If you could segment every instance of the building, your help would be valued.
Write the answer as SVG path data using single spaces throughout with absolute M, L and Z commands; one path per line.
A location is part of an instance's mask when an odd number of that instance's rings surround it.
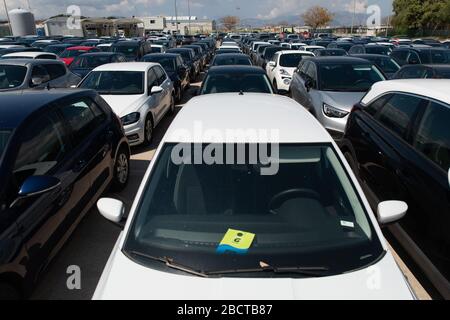
M 172 33 L 176 33 L 177 32 L 182 35 L 186 35 L 191 34 L 191 35 L 200 34 L 208 34 L 213 32 L 216 28 L 214 20 L 206 19 L 199 19 L 195 16 L 180 16 L 178 17 L 170 16 L 166 18 L 166 27 L 165 31 Z
M 151 16 L 149 17 L 138 17 L 138 19 L 142 21 L 144 25 L 144 30 L 145 34 L 148 34 L 152 32 L 163 32 L 166 28 L 166 18 L 163 16 Z
M 67 16 L 59 16 L 48 19 L 44 22 L 45 26 L 45 32 L 47 36 L 62 36 L 71 35 L 81 37 L 119 36 L 132 37 L 142 36 L 144 33 L 144 24 L 142 20 L 134 18 L 127 19 L 91 18 L 83 18 L 77 23 L 71 18 Z

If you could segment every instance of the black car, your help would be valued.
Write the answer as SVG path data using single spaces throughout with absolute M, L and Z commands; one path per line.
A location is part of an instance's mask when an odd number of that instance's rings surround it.
M 417 39 L 412 41 L 413 44 L 417 44 L 426 45 L 434 47 L 442 47 L 442 43 L 441 43 L 437 40 L 430 38 L 426 39 Z
M 334 41 L 330 43 L 326 47 L 329 49 L 342 49 L 346 51 L 347 53 L 354 45 L 355 44 L 349 41 Z
M 387 46 L 375 44 L 359 44 L 361 45 L 356 45 L 352 46 L 348 52 L 350 54 L 373 54 L 384 55 L 388 55 L 390 54 L 392 50 Z
M 127 61 L 126 56 L 120 53 L 108 52 L 93 52 L 91 53 L 85 53 L 80 55 L 76 57 L 70 65 L 68 69 L 82 78 L 83 78 L 91 71 L 97 67 L 104 64 L 125 62 Z
M 396 72 L 400 70 L 400 66 L 389 56 L 380 54 L 353 54 L 350 56 L 361 58 L 368 60 L 374 64 L 385 74 L 388 79 L 392 78 Z
M 143 57 L 142 61 L 147 62 L 151 62 L 158 63 L 162 66 L 173 83 L 175 91 L 175 98 L 177 102 L 181 101 L 183 93 L 190 85 L 190 71 L 189 67 L 185 64 L 180 54 L 170 53 L 166 53 L 162 54 L 148 54 Z
M 442 48 L 421 48 L 404 47 L 400 48 L 397 48 L 393 50 L 390 56 L 401 66 L 408 64 L 450 64 L 450 50 Z
M 450 64 L 445 65 L 405 65 L 394 75 L 392 79 L 410 79 L 425 78 L 430 79 L 428 78 L 445 79 L 450 79 Z
M 334 49 L 330 49 L 326 48 L 328 49 L 317 49 L 313 51 L 314 55 L 318 57 L 319 56 L 344 56 L 348 55 L 347 51 L 346 51 L 343 49 L 336 48 Z
M 124 41 L 119 41 L 115 43 L 111 46 L 111 52 L 120 53 L 124 54 L 128 62 L 129 61 L 140 61 L 147 52 L 145 43 L 141 41 L 131 40 L 122 40 Z M 148 48 L 150 48 L 150 43 L 148 43 Z
M 63 53 L 66 49 L 74 46 L 74 44 L 70 43 L 61 43 L 59 44 L 53 44 L 49 45 L 46 47 L 44 49 L 45 52 L 53 53 L 59 56 Z
M 200 73 L 200 63 L 199 61 L 195 59 L 195 52 L 193 49 L 187 48 L 173 48 L 175 49 L 170 49 L 166 51 L 166 53 L 179 54 L 181 55 L 184 62 L 189 68 L 190 70 L 190 80 L 195 80 L 196 78 Z
M 185 45 L 181 47 L 184 48 L 189 48 L 194 50 L 196 55 L 196 60 L 197 58 L 200 63 L 200 70 L 204 70 L 205 66 L 206 68 L 207 60 L 207 53 L 204 51 L 202 46 L 198 45 Z
M 0 97 L 0 214 L 0 299 L 28 297 L 40 275 L 76 226 L 109 185 L 121 190 L 127 184 L 129 173 L 129 146 L 120 121 L 103 99 L 92 90 L 46 90 L 41 92 L 33 91 L 24 91 L 20 93 L 3 93 Z
M 252 64 L 251 60 L 249 56 L 245 54 L 235 53 L 226 53 L 228 54 L 224 54 L 216 55 L 213 59 L 210 65 L 212 67 L 216 66 L 233 65 L 244 65 L 251 66 Z
M 200 94 L 224 93 L 228 92 L 255 93 L 266 93 L 270 94 L 274 93 L 272 86 L 265 72 L 262 68 L 254 66 L 219 66 L 210 68 L 203 82 L 200 90 Z
M 389 229 L 445 298 L 450 299 L 450 169 L 450 105 L 443 94 L 442 85 L 435 81 L 434 85 L 441 86 L 431 99 L 421 94 L 412 92 L 420 91 L 428 80 L 417 80 L 418 82 L 395 80 L 402 83 L 397 91 L 394 84 L 391 91 L 381 93 L 365 103 L 355 106 L 349 117 L 346 131 L 342 145 L 342 149 L 351 166 L 362 183 L 372 207 L 376 208 L 379 202 L 394 199 L 407 202 L 409 207 L 408 213 L 398 224 L 392 225 Z M 434 88 L 431 82 L 430 91 Z M 439 99 L 439 95 L 445 99 Z

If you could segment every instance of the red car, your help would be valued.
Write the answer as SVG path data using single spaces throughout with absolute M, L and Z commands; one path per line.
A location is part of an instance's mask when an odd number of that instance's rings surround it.
M 75 47 L 70 47 L 65 49 L 65 50 L 60 56 L 61 60 L 64 61 L 67 66 L 68 66 L 72 63 L 75 58 L 76 57 L 84 53 L 93 52 L 100 52 L 100 49 L 96 48 L 97 47 L 79 46 L 73 46 Z

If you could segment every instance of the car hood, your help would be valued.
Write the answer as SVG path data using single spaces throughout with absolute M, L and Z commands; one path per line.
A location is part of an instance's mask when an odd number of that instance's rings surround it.
M 292 300 L 348 299 L 387 300 L 409 300 L 414 298 L 409 286 L 389 251 L 383 259 L 370 268 L 335 276 L 316 278 L 293 279 L 289 278 L 203 278 L 187 275 L 182 275 L 164 272 L 145 267 L 132 261 L 121 252 L 115 249 L 110 257 L 93 297 L 96 301 L 102 299 L 111 300 L 184 300 L 188 299 L 201 300 Z
M 100 95 L 109 105 L 116 114 L 120 117 L 122 117 L 130 113 L 134 112 L 138 112 L 140 107 L 141 107 L 145 100 L 146 96 L 141 94 L 139 95 Z
M 355 104 L 359 102 L 367 92 L 347 92 L 325 91 L 319 91 L 322 97 L 322 101 L 327 104 L 333 107 L 346 111 L 350 112 Z

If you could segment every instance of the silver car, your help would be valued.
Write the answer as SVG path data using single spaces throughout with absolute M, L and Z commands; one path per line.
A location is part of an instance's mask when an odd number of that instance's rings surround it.
M 322 57 L 306 58 L 301 61 L 297 70 L 294 74 L 292 80 L 289 90 L 291 97 L 308 109 L 330 133 L 334 138 L 338 139 L 342 138 L 345 128 L 349 113 L 355 104 L 358 103 L 375 82 L 386 80 L 385 76 L 373 63 L 363 59 L 351 57 L 339 56 L 341 57 Z
M 19 59 L 15 60 L 0 60 L 0 92 L 7 91 L 40 88 L 47 86 L 54 88 L 65 88 L 77 85 L 82 79 L 68 70 L 66 66 L 62 61 L 42 59 Z

